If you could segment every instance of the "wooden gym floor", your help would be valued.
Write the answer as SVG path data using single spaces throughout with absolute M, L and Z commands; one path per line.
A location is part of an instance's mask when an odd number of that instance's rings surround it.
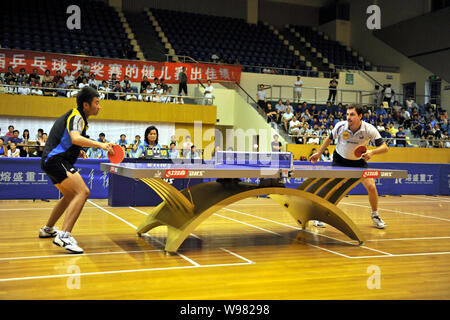
M 38 231 L 45 223 L 55 202 L 23 200 L 0 201 L 0 299 L 206 299 L 409 299 L 450 299 L 450 197 L 410 196 L 380 198 L 380 215 L 389 225 L 384 231 L 372 227 L 367 196 L 351 196 L 343 199 L 339 206 L 351 217 L 367 238 L 363 246 L 357 246 L 344 235 L 328 225 L 326 229 L 311 227 L 304 233 L 284 209 L 268 198 L 252 198 L 234 204 L 217 212 L 197 228 L 190 238 L 185 241 L 176 255 L 166 255 L 162 249 L 166 232 L 164 227 L 157 228 L 141 239 L 135 235 L 135 229 L 150 211 L 150 207 L 128 208 L 110 208 L 105 200 L 89 199 L 72 233 L 86 253 L 82 255 L 73 255 L 52 244 L 52 239 L 38 239 Z

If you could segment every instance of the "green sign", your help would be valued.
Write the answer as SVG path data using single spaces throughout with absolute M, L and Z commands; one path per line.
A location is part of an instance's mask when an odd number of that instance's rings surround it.
M 349 85 L 353 85 L 354 83 L 354 75 L 351 73 L 346 73 L 345 79 L 345 83 Z

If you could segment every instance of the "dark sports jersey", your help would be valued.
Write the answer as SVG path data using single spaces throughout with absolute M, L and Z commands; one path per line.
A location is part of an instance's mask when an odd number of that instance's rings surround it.
M 69 132 L 74 131 L 80 132 L 82 136 L 86 137 L 86 131 L 88 127 L 88 123 L 84 113 L 81 109 L 74 108 L 56 120 L 49 134 L 43 153 L 42 158 L 45 162 L 53 156 L 61 157 L 73 164 L 76 162 L 82 147 L 72 144 L 72 141 Z

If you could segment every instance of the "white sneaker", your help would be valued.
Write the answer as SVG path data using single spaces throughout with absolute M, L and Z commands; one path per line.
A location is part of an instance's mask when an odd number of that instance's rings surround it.
M 317 227 L 325 228 L 325 224 L 322 222 L 317 220 L 313 220 L 313 224 L 316 228 Z
M 386 225 L 386 223 L 377 215 L 373 215 L 372 218 L 372 220 L 375 226 L 380 229 L 384 229 Z
M 57 235 L 58 229 L 55 227 L 50 227 L 52 228 L 46 227 L 42 227 L 39 232 L 39 238 L 49 238 L 54 237 Z
M 66 237 L 62 237 L 63 233 L 59 231 L 53 241 L 54 244 L 59 246 L 73 253 L 83 253 L 83 249 L 78 246 L 77 242 L 72 236 Z

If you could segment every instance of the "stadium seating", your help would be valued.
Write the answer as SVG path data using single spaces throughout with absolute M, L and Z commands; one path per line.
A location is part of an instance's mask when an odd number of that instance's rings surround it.
M 2 2 L 2 9 L 0 13 L 0 43 L 3 48 L 30 50 L 71 54 L 78 54 L 82 52 L 89 55 L 113 58 L 122 58 L 121 51 L 122 46 L 131 44 L 116 11 L 105 3 L 98 1 L 78 0 L 74 1 L 64 0 L 49 0 L 45 1 L 23 0 Z M 81 29 L 68 30 L 67 21 L 70 15 L 65 12 L 70 5 L 78 5 L 81 10 Z M 130 52 L 127 58 L 136 60 L 136 52 Z

